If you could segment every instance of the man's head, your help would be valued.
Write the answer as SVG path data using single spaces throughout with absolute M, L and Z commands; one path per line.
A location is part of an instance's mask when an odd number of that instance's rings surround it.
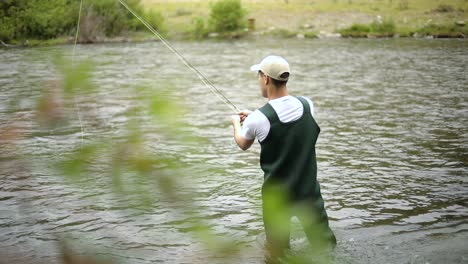
M 260 64 L 258 64 L 251 66 L 250 70 L 258 72 L 259 84 L 262 91 L 262 95 L 265 97 L 268 97 L 268 87 L 271 86 L 276 89 L 285 87 L 290 75 L 290 70 L 288 62 L 280 56 L 268 56 L 262 60 Z

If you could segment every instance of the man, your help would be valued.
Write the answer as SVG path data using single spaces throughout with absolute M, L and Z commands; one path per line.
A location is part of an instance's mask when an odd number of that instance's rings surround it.
M 247 150 L 257 138 L 261 146 L 260 163 L 261 167 L 264 172 L 264 182 L 262 188 L 262 197 L 263 217 L 266 235 L 267 262 L 272 263 L 284 256 L 285 250 L 289 248 L 290 220 L 292 216 L 298 217 L 311 245 L 314 250 L 322 250 L 336 244 L 336 239 L 328 224 L 328 219 L 317 179 L 317 171 L 315 145 L 320 129 L 313 117 L 313 105 L 310 99 L 303 97 L 295 97 L 288 95 L 287 82 L 290 76 L 290 67 L 286 60 L 278 56 L 268 56 L 262 60 L 260 64 L 253 65 L 250 70 L 258 72 L 258 81 L 263 97 L 268 98 L 268 103 L 254 112 L 243 111 L 230 118 L 234 129 L 234 138 L 240 149 Z

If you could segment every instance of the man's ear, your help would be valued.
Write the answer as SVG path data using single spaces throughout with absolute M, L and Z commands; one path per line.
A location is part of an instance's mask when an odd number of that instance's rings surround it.
M 271 81 L 269 76 L 265 75 L 266 79 L 265 77 L 265 85 L 268 85 L 270 82 Z

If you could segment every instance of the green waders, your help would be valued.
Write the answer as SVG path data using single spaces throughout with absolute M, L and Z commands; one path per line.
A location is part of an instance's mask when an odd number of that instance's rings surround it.
M 301 97 L 297 97 L 302 103 L 304 108 L 303 115 L 297 120 L 285 123 L 280 121 L 276 113 L 269 103 L 259 109 L 269 120 L 271 127 L 268 136 L 261 142 L 260 164 L 264 174 L 264 183 L 262 187 L 263 216 L 267 242 L 267 248 L 270 255 L 279 257 L 283 255 L 285 249 L 289 248 L 290 230 L 290 220 L 292 216 L 298 217 L 310 243 L 313 248 L 320 249 L 336 245 L 336 239 L 332 231 L 329 227 L 328 220 L 320 190 L 320 186 L 317 180 L 317 167 L 315 146 L 320 130 L 312 115 L 307 101 Z

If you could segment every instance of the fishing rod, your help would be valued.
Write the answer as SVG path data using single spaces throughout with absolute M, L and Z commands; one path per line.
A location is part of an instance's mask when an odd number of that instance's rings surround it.
M 209 80 L 184 57 L 157 31 L 147 22 L 132 9 L 122 0 L 118 0 L 122 5 L 144 25 L 156 36 L 157 36 L 164 45 L 169 49 L 190 69 L 195 73 L 198 77 L 210 90 L 212 92 L 224 103 L 237 113 L 241 110 L 235 105 L 226 97 L 222 91 L 215 87 L 213 83 Z

